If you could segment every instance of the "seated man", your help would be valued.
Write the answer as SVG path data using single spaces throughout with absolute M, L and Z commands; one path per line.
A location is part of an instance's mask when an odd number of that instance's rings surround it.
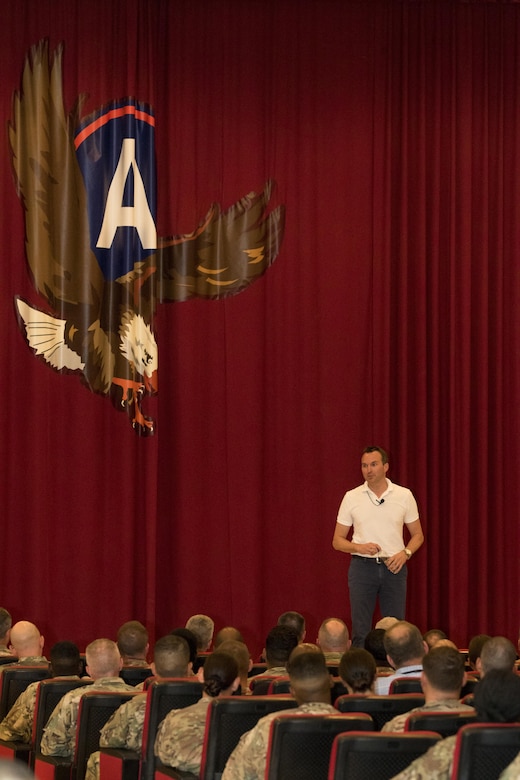
M 11 653 L 9 649 L 10 636 L 10 632 L 12 624 L 12 619 L 10 614 L 7 609 L 0 607 L 0 656 L 11 656 Z
M 30 744 L 32 737 L 33 720 L 37 693 L 40 682 L 38 681 L 30 684 L 20 695 L 0 724 L 0 739 L 10 741 L 18 741 Z M 52 678 L 80 679 L 81 661 L 78 647 L 73 642 L 63 641 L 55 644 L 50 653 L 50 672 Z
M 296 651 L 291 656 L 287 666 L 290 679 L 292 693 L 299 706 L 290 711 L 291 715 L 322 714 L 337 714 L 337 710 L 330 704 L 330 677 L 323 654 L 315 651 L 303 652 Z M 264 780 L 269 734 L 272 720 L 279 716 L 280 712 L 272 712 L 260 719 L 254 728 L 243 735 L 227 762 L 221 780 Z
M 10 668 L 15 664 L 48 665 L 48 659 L 42 655 L 44 644 L 44 638 L 34 624 L 28 621 L 18 621 L 12 628 L 10 634 L 10 644 L 11 652 L 14 657 L 13 664 L 0 665 L 0 674 L 2 674 L 4 669 Z
M 338 665 L 344 652 L 349 649 L 351 642 L 348 629 L 345 623 L 340 618 L 329 618 L 324 620 L 319 629 L 316 642 L 323 652 L 327 662 Z
M 435 629 L 430 629 L 423 634 L 423 639 L 426 643 L 430 651 L 436 645 L 439 640 L 444 640 L 448 639 L 447 634 L 441 629 L 437 629 L 433 628 Z
M 421 675 L 421 683 L 425 698 L 425 704 L 398 715 L 383 725 L 382 731 L 404 731 L 405 723 L 410 713 L 452 710 L 457 711 L 474 711 L 473 707 L 462 703 L 460 699 L 460 691 L 466 679 L 464 668 L 464 659 L 457 649 L 447 646 L 435 646 L 423 657 L 423 671 Z
M 103 638 L 92 641 L 86 648 L 86 672 L 94 680 L 93 684 L 87 687 L 81 687 L 66 694 L 56 706 L 48 721 L 43 733 L 40 749 L 43 755 L 60 756 L 72 760 L 74 755 L 79 705 L 82 696 L 88 691 L 112 691 L 119 692 L 126 691 L 135 693 L 135 688 L 125 683 L 119 675 L 122 665 L 122 660 L 116 643 L 108 639 Z
M 278 625 L 270 630 L 266 638 L 266 643 L 263 655 L 266 659 L 267 667 L 259 676 L 265 675 L 274 676 L 283 676 L 287 675 L 287 670 L 286 665 L 292 651 L 299 643 L 298 636 L 295 630 L 287 626 Z
M 384 644 L 388 660 L 395 671 L 393 675 L 378 677 L 375 683 L 375 694 L 388 694 L 391 683 L 394 679 L 403 676 L 420 677 L 422 670 L 422 660 L 428 649 L 418 628 L 412 624 L 403 620 L 396 623 L 386 630 L 384 638 Z
M 117 633 L 117 644 L 124 666 L 130 666 L 149 667 L 147 656 L 149 648 L 148 633 L 147 629 L 139 621 L 133 620 L 125 623 L 120 627 Z
M 228 641 L 235 641 L 243 643 L 244 641 L 243 637 L 241 633 L 237 628 L 230 626 L 226 626 L 218 631 L 214 638 L 214 649 L 217 650 L 222 643 Z
M 202 614 L 197 614 L 190 617 L 187 621 L 185 627 L 194 633 L 197 639 L 197 652 L 208 652 L 212 643 L 214 628 L 214 621 L 209 616 Z
M 514 723 L 520 719 L 520 677 L 511 671 L 499 670 L 490 670 L 475 689 L 474 702 L 478 721 L 494 723 Z M 408 767 L 392 779 L 396 780 L 450 780 L 457 735 L 453 735 L 439 741 L 423 755 L 411 763 Z
M 232 695 L 237 689 L 240 683 L 237 664 L 233 657 L 219 651 L 210 655 L 199 671 L 199 677 L 203 678 L 204 686 L 202 698 L 196 704 L 169 712 L 160 725 L 158 731 L 155 744 L 155 753 L 162 763 L 186 772 L 191 772 L 199 776 L 208 708 L 212 698 Z
M 306 633 L 306 625 L 304 616 L 300 613 L 295 611 L 288 611 L 281 614 L 278 619 L 277 625 L 282 626 L 286 626 L 295 630 L 298 636 L 298 642 L 300 643 L 304 641 Z
M 142 739 L 147 697 L 146 692 L 137 695 L 120 707 L 111 717 L 100 732 L 100 747 L 129 749 L 139 753 L 142 747 Z M 157 640 L 154 649 L 154 660 L 151 665 L 154 676 L 159 681 L 172 677 L 188 677 L 191 673 L 190 651 L 187 641 L 181 637 L 169 635 Z M 99 777 L 99 751 L 92 753 L 88 760 L 86 777 L 92 780 Z

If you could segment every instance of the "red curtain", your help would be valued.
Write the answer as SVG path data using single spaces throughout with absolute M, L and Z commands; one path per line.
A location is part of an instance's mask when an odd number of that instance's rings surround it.
M 88 93 L 86 113 L 115 98 L 132 96 L 155 106 L 158 177 L 158 234 L 193 231 L 214 200 L 225 208 L 272 177 L 278 183 L 273 202 L 286 204 L 286 230 L 279 257 L 263 278 L 241 294 L 220 302 L 193 301 L 160 305 L 154 324 L 159 350 L 159 395 L 145 406 L 158 419 L 155 437 L 140 439 L 106 399 L 91 393 L 73 376 L 59 376 L 37 361 L 24 343 L 13 312 L 15 294 L 42 305 L 31 285 L 25 258 L 23 212 L 15 190 L 6 139 L 0 157 L 3 259 L 0 305 L 4 378 L 2 429 L 3 560 L 0 569 L 0 601 L 16 618 L 34 620 L 50 641 L 70 637 L 84 644 L 99 635 L 113 636 L 124 619 L 140 618 L 157 637 L 197 612 L 212 614 L 218 626 L 238 624 L 255 653 L 281 612 L 293 608 L 306 615 L 311 641 L 322 619 L 335 614 L 350 622 L 346 574 L 348 559 L 330 547 L 336 514 L 344 491 L 360 482 L 359 455 L 365 444 L 379 443 L 390 450 L 390 478 L 413 489 L 426 533 L 426 544 L 410 563 L 408 617 L 422 628 L 442 627 L 462 646 L 475 633 L 505 634 L 516 640 L 519 531 L 514 490 L 519 422 L 519 308 L 520 5 L 513 2 L 369 2 L 274 0 L 124 0 L 76 2 L 22 0 L 9 4 L 2 27 L 0 105 L 5 128 L 28 48 L 42 38 L 64 45 L 64 91 L 68 108 L 79 93 Z

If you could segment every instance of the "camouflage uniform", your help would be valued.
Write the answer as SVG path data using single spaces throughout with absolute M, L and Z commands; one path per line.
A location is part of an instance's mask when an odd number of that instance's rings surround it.
M 8 648 L 5 644 L 0 644 L 0 656 L 11 656 L 12 654 Z M 13 660 L 17 660 L 16 657 L 13 656 Z
M 414 708 L 407 712 L 398 715 L 383 725 L 381 731 L 403 732 L 405 727 L 406 720 L 412 713 L 416 713 L 453 710 L 454 711 L 474 711 L 474 708 L 455 699 L 446 699 L 429 703 Z
M 272 677 L 278 677 L 287 676 L 288 674 L 287 670 L 285 666 L 281 666 L 279 667 L 273 667 L 269 668 L 257 675 L 252 676 L 249 680 L 250 692 L 252 692 L 251 681 L 259 677 L 269 676 Z
M 43 732 L 40 749 L 43 755 L 53 755 L 72 759 L 74 754 L 78 711 L 81 698 L 87 692 L 109 691 L 120 692 L 126 691 L 134 693 L 136 688 L 127 684 L 119 677 L 104 677 L 97 680 L 87 688 L 82 687 L 65 694 L 52 713 Z
M 4 664 L 0 665 L 0 674 L 2 674 L 5 669 L 10 669 L 16 666 L 23 665 L 36 665 L 49 666 L 49 660 L 42 656 L 31 656 L 23 657 L 18 659 L 13 656 L 13 663 L 9 664 Z
M 267 752 L 271 722 L 282 714 L 278 712 L 272 712 L 260 719 L 254 728 L 243 735 L 227 762 L 221 780 L 264 780 Z M 318 702 L 304 704 L 290 711 L 290 716 L 312 714 L 325 715 L 330 714 L 337 715 L 339 711 L 329 704 Z
M 197 703 L 179 710 L 171 710 L 159 726 L 155 743 L 155 753 L 163 764 L 199 775 L 201 762 L 207 712 L 212 697 L 204 696 Z
M 451 773 L 457 737 L 457 734 L 441 740 L 427 751 L 424 755 L 415 760 L 404 770 L 391 780 L 449 780 Z
M 520 776 L 520 752 L 517 756 L 499 776 L 499 780 L 519 780 Z
M 143 729 L 146 707 L 147 693 L 137 695 L 117 709 L 102 729 L 100 733 L 100 747 L 123 748 L 141 753 Z M 86 780 L 97 780 L 99 776 L 99 751 L 96 751 L 89 756 L 86 773 Z
M 19 696 L 4 719 L 0 724 L 0 739 L 11 741 L 18 741 L 31 744 L 35 705 L 38 688 L 40 681 L 37 681 L 30 684 Z M 76 679 L 79 681 L 79 675 L 68 677 L 62 677 L 59 679 Z

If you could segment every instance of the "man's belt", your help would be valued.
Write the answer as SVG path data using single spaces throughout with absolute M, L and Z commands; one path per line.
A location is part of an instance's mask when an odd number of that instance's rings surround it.
M 389 556 L 385 557 L 378 556 L 374 557 L 361 556 L 353 553 L 353 557 L 356 557 L 364 561 L 368 561 L 375 562 L 380 565 L 381 564 L 386 562 L 389 558 Z

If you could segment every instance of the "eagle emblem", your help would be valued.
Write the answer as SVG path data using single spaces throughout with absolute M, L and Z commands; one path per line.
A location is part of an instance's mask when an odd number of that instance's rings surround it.
M 194 297 L 215 300 L 242 292 L 262 275 L 277 257 L 283 236 L 285 211 L 283 205 L 269 209 L 274 185 L 268 181 L 260 193 L 250 192 L 225 211 L 214 203 L 198 226 L 189 234 L 156 237 L 154 117 L 152 108 L 131 98 L 106 105 L 87 117 L 81 118 L 82 96 L 67 114 L 62 93 L 62 46 L 49 55 L 48 42 L 43 40 L 29 51 L 23 69 L 21 89 L 14 94 L 12 115 L 9 125 L 9 141 L 18 194 L 24 206 L 26 255 L 35 291 L 45 300 L 43 306 L 16 296 L 15 307 L 20 330 L 35 356 L 57 372 L 75 373 L 90 390 L 110 398 L 116 408 L 126 412 L 137 434 L 147 436 L 155 433 L 156 422 L 143 412 L 143 398 L 157 392 L 158 351 L 153 324 L 157 304 L 184 301 Z

